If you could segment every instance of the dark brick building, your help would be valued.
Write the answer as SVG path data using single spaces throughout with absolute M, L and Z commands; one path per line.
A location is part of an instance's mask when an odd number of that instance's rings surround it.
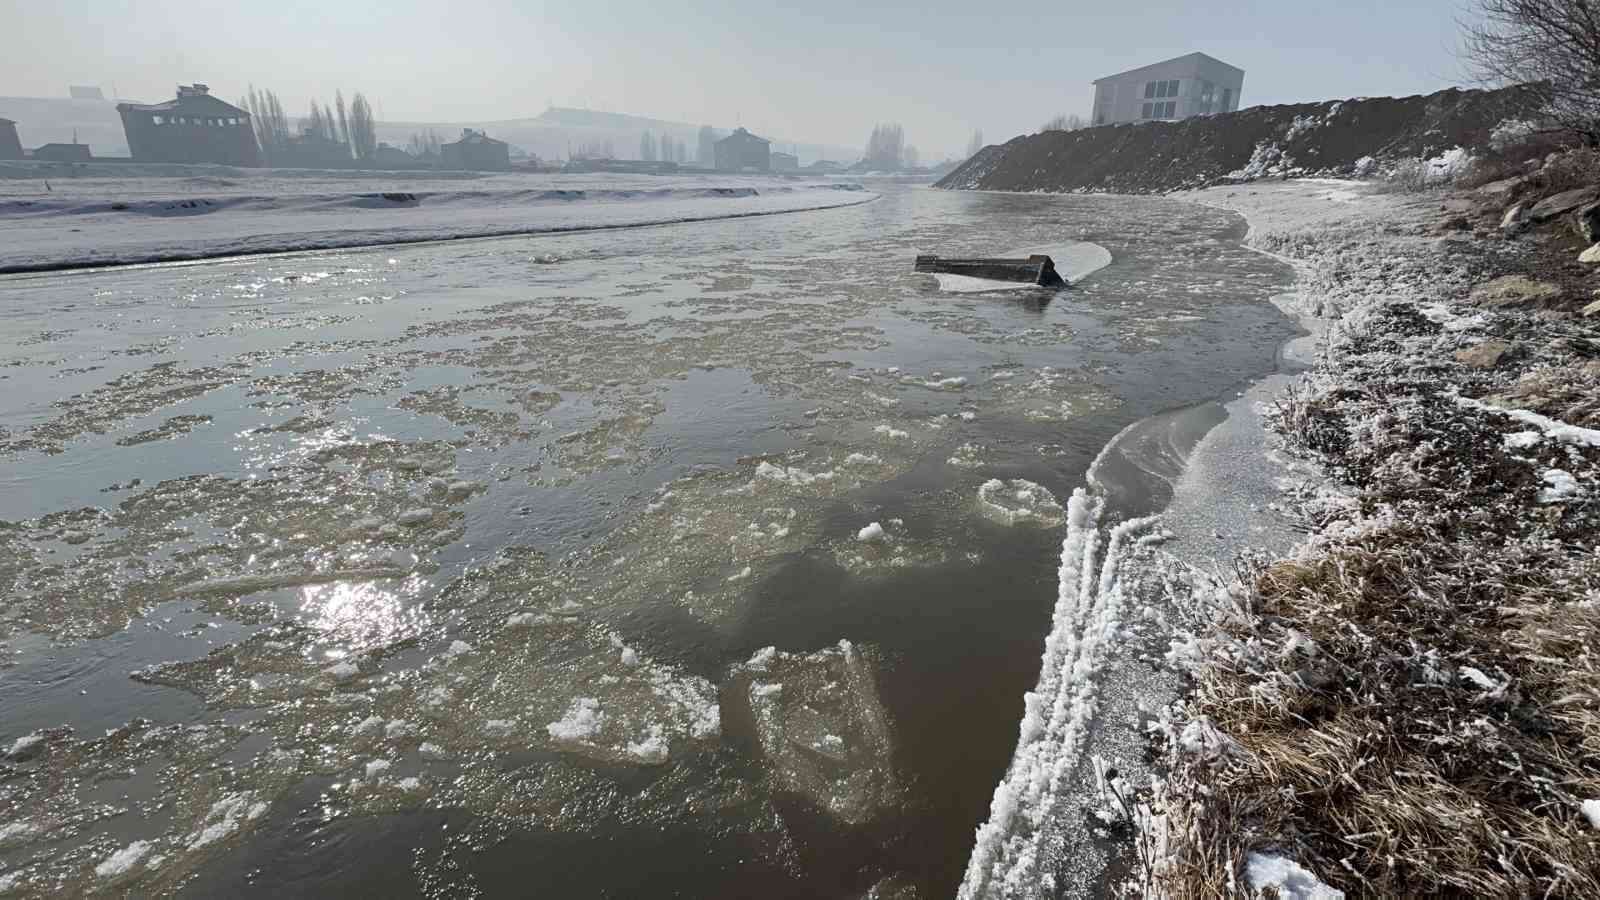
M 720 171 L 771 171 L 771 161 L 770 142 L 753 134 L 741 127 L 737 129 L 729 136 L 715 143 L 715 168 Z
M 151 105 L 124 103 L 118 104 L 132 158 L 137 162 L 212 163 L 240 166 L 259 166 L 261 158 L 249 113 L 210 95 L 208 85 L 198 83 L 190 86 L 179 86 L 175 100 Z
M 441 168 L 451 170 L 486 171 L 506 171 L 510 169 L 509 147 L 507 143 L 490 138 L 483 132 L 464 128 L 460 141 L 441 145 Z

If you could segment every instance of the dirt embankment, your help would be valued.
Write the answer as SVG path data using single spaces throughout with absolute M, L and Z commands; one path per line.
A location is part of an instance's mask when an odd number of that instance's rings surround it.
M 940 188 L 978 190 L 1144 193 L 1199 187 L 1228 180 L 1279 174 L 1350 174 L 1366 156 L 1379 160 L 1436 156 L 1457 146 L 1471 149 L 1489 145 L 1494 130 L 1503 122 L 1527 117 L 1530 103 L 1525 91 L 1516 88 L 1490 91 L 1452 89 L 1425 96 L 1363 99 L 1253 108 L 1229 114 L 1163 122 L 1099 127 L 1070 132 L 1043 132 L 985 148 L 937 184 Z

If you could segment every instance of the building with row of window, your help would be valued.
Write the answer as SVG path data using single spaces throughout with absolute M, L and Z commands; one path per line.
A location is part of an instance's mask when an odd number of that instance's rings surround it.
M 176 98 L 159 104 L 118 103 L 117 110 L 122 120 L 131 156 L 137 162 L 185 163 L 213 163 L 246 167 L 260 166 L 261 157 L 249 113 L 210 95 L 208 85 L 198 83 L 178 87 Z
M 1238 111 L 1245 72 L 1200 52 L 1184 56 L 1096 80 L 1093 113 L 1093 125 L 1110 125 L 1148 121 L 1173 121 L 1196 116 Z

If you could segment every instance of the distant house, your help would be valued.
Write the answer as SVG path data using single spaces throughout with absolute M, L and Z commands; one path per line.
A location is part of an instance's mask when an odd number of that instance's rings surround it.
M 482 131 L 463 129 L 461 140 L 441 146 L 441 167 L 445 169 L 475 171 L 506 171 L 510 169 L 509 144 L 489 137 Z
M 19 137 L 15 121 L 8 119 L 0 118 L 0 160 L 16 160 L 23 159 L 25 155 Z
M 132 158 L 138 162 L 192 163 L 211 163 L 240 166 L 258 166 L 262 161 L 248 112 L 209 95 L 208 85 L 199 84 L 179 86 L 174 100 L 152 105 L 121 103 L 117 105 Z
M 418 159 L 405 150 L 386 143 L 379 143 L 372 158 L 373 163 L 380 167 L 412 167 L 418 164 Z
M 89 162 L 92 158 L 89 145 L 74 143 L 49 143 L 33 150 L 31 156 L 36 160 L 58 162 Z
M 331 139 L 304 128 L 301 134 L 273 148 L 267 161 L 271 166 L 279 168 L 330 169 L 349 168 L 355 164 L 349 143 Z
M 1147 121 L 1173 121 L 1193 116 L 1232 112 L 1239 108 L 1245 72 L 1202 53 L 1192 54 L 1096 80 L 1093 119 L 1095 125 L 1109 125 Z
M 759 137 L 740 127 L 727 137 L 715 142 L 715 168 L 720 171 L 753 171 L 766 172 L 772 169 L 770 141 Z
M 800 170 L 798 156 L 774 151 L 770 156 L 770 166 L 773 171 L 779 171 L 794 172 Z

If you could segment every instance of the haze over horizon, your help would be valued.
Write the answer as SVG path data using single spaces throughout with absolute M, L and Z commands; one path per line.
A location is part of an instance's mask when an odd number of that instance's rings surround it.
M 600 5 L 494 0 L 454 8 L 429 0 L 334 4 L 289 0 L 267 5 L 215 6 L 195 0 L 29 3 L 0 2 L 0 30 L 18 37 L 0 63 L 0 96 L 65 96 L 67 84 L 98 84 L 125 97 L 155 102 L 171 96 L 174 84 L 203 81 L 230 101 L 254 86 L 274 89 L 297 116 L 311 99 L 362 91 L 377 104 L 380 120 L 426 122 L 494 121 L 536 116 L 548 106 L 578 107 L 723 127 L 738 124 L 779 137 L 860 146 L 876 121 L 899 121 L 927 159 L 960 152 L 974 129 L 982 129 L 991 143 L 1034 130 L 1054 114 L 1089 114 L 1094 78 L 1190 52 L 1203 51 L 1246 70 L 1245 106 L 1434 91 L 1457 82 L 1455 0 L 1363 0 L 1324 8 L 1264 2 L 1228 2 L 1205 8 L 1163 0 L 1130 6 L 1026 1 L 1005 11 L 948 3 L 862 8 L 830 2 L 730 12 L 704 3 L 661 5 L 629 0 Z

